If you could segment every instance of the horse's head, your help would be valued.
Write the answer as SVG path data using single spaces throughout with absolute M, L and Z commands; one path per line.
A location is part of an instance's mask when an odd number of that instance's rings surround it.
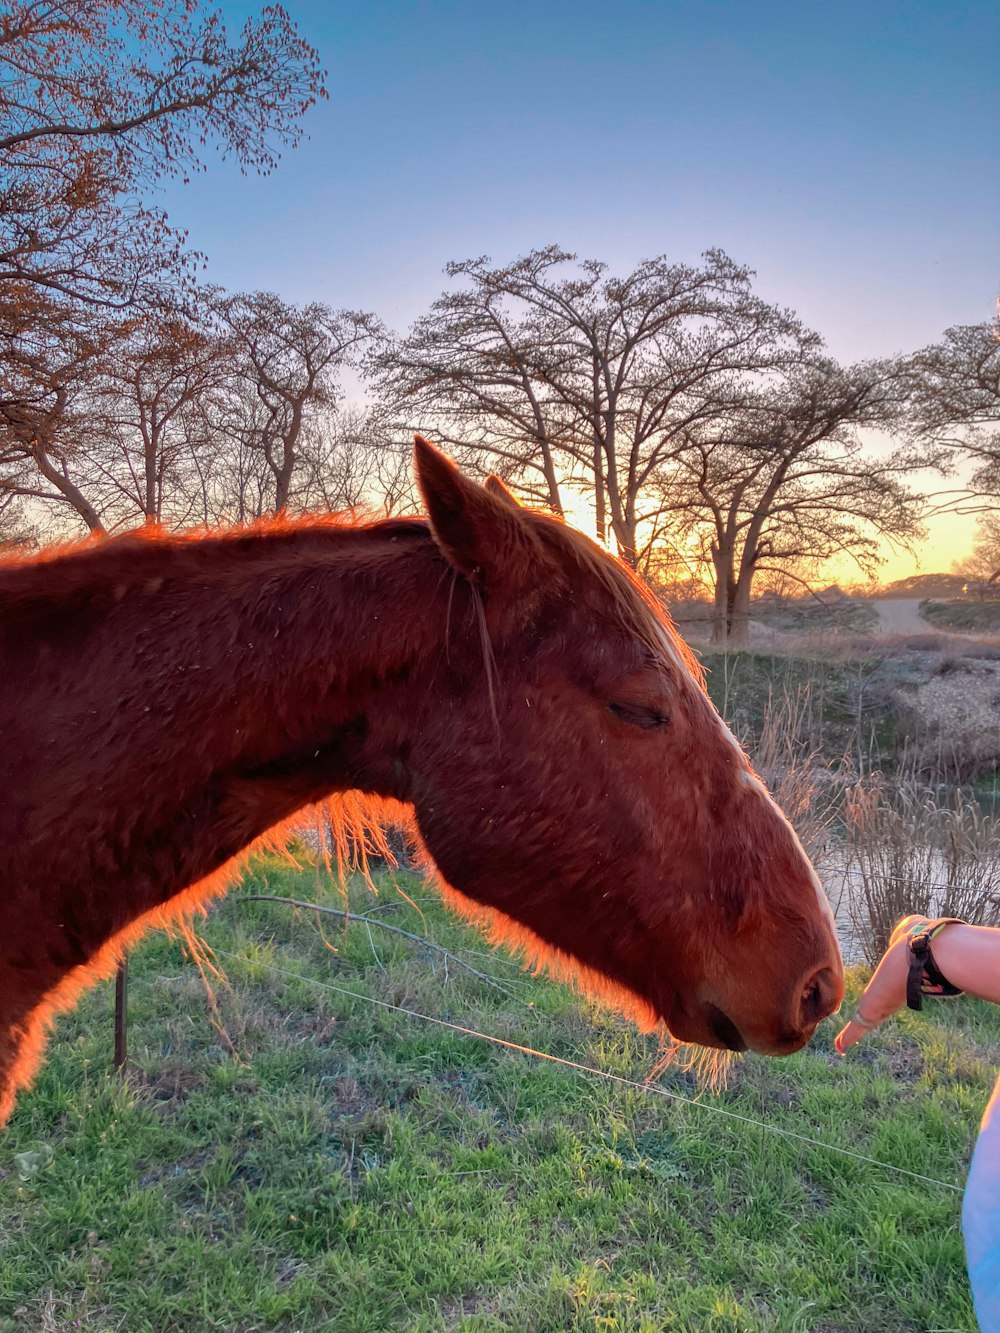
M 564 973 L 577 973 L 587 989 L 605 989 L 648 1026 L 663 1018 L 675 1038 L 704 1045 L 786 1055 L 802 1046 L 843 997 L 843 970 L 830 908 L 801 845 L 707 697 L 696 665 L 661 609 L 619 563 L 558 521 L 520 508 L 499 483 L 478 487 L 423 441 L 417 440 L 417 469 L 435 540 L 453 572 L 447 653 L 407 751 L 408 787 L 425 845 L 451 888 L 493 913 L 493 924 Z

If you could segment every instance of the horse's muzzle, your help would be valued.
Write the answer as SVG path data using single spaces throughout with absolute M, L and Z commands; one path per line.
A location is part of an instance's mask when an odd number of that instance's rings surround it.
M 747 1045 L 736 1026 L 722 1010 L 713 1005 L 707 1005 L 706 1013 L 711 1031 L 722 1046 L 731 1051 L 740 1052 L 747 1050 Z

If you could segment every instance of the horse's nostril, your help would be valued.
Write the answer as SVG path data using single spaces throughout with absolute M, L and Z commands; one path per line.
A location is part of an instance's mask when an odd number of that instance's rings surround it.
M 740 1052 L 746 1050 L 747 1046 L 739 1031 L 725 1013 L 713 1005 L 707 1005 L 707 1012 L 709 1025 L 714 1036 L 729 1050 Z
M 842 996 L 842 988 L 837 974 L 832 968 L 822 967 L 806 979 L 800 997 L 800 1023 L 802 1027 L 814 1026 L 839 1007 Z

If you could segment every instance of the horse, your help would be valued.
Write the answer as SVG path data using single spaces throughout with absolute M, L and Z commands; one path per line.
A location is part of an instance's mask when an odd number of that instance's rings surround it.
M 427 518 L 276 518 L 249 529 L 181 535 L 145 530 L 0 563 L 0 848 L 0 1125 L 39 1065 L 49 1028 L 85 987 L 110 973 L 124 950 L 148 927 L 186 921 L 231 883 L 249 849 L 318 806 L 345 842 L 405 812 L 448 902 L 527 958 L 632 1016 L 646 1031 L 663 1024 L 677 1042 L 781 1056 L 801 1048 L 843 998 L 843 967 L 829 904 L 803 848 L 707 696 L 699 666 L 656 599 L 623 564 L 553 515 L 524 508 L 495 477 L 480 485 L 419 436 L 413 460 Z

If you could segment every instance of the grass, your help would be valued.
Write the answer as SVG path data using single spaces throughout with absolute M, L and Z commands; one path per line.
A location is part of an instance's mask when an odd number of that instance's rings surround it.
M 972 600 L 930 601 L 921 603 L 921 613 L 926 620 L 937 628 L 962 632 L 995 634 L 1000 632 L 1000 598 L 996 599 L 979 601 Z
M 828 653 L 737 651 L 725 653 L 709 649 L 700 653 L 711 698 L 738 736 L 753 747 L 753 738 L 760 735 L 767 713 L 783 699 L 801 699 L 806 713 L 800 720 L 814 751 L 836 757 L 856 753 L 860 743 L 868 756 L 889 757 L 896 749 L 900 721 L 895 712 L 893 664 L 873 655 L 831 658 Z
M 111 1075 L 112 986 L 102 986 L 61 1024 L 37 1087 L 23 1098 L 0 1147 L 0 1331 L 82 1330 L 355 1333 L 526 1330 L 852 1333 L 974 1329 L 963 1266 L 958 1195 L 716 1114 L 721 1108 L 950 1182 L 961 1183 L 1000 1053 L 1000 1013 L 971 1001 L 901 1018 L 844 1062 L 831 1051 L 836 1023 L 826 1023 L 810 1050 L 781 1063 L 747 1057 L 722 1095 L 699 1094 L 688 1074 L 667 1073 L 663 1087 L 700 1102 L 693 1106 L 583 1075 L 276 973 L 280 967 L 641 1080 L 655 1059 L 655 1043 L 583 1004 L 565 989 L 527 975 L 444 912 L 413 877 L 402 877 L 415 909 L 385 885 L 379 899 L 352 889 L 353 908 L 434 940 L 495 981 L 485 981 L 414 942 L 356 921 L 317 932 L 315 915 L 240 899 L 253 890 L 313 899 L 330 891 L 317 874 L 270 858 L 210 916 L 202 934 L 221 952 L 229 981 L 215 985 L 224 1037 L 179 942 L 153 936 L 132 955 L 130 1075 L 124 1082 Z
M 754 606 L 752 614 L 755 621 L 770 628 L 788 632 L 807 631 L 837 632 L 846 630 L 864 632 L 876 629 L 878 622 L 878 614 L 867 600 L 845 597 L 828 602 L 808 597 L 800 599 L 782 599 L 774 603 L 763 601 Z

